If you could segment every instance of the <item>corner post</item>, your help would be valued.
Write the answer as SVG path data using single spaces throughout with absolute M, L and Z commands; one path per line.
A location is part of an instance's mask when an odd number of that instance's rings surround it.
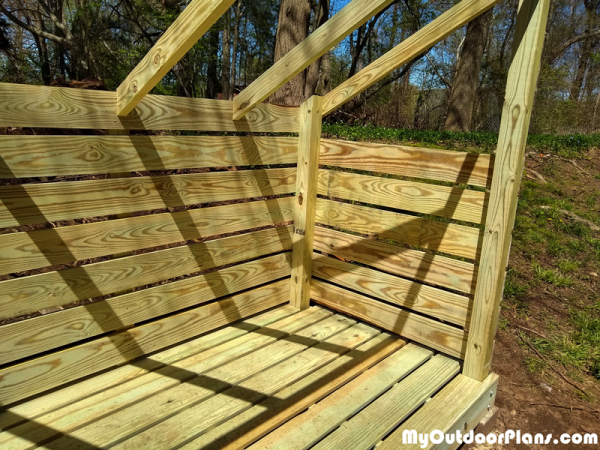
M 550 0 L 520 0 L 513 46 L 513 57 L 508 73 L 508 78 L 501 122 L 482 250 L 472 316 L 469 331 L 463 374 L 483 382 L 489 372 L 499 314 L 499 305 L 502 297 L 506 270 L 510 248 L 512 230 L 514 226 L 518 196 L 524 165 L 524 154 L 539 70 Z
M 299 135 L 296 194 L 292 256 L 290 300 L 291 305 L 301 309 L 308 308 L 310 300 L 310 288 L 317 192 L 322 113 L 322 96 L 312 96 L 301 105 L 301 119 Z

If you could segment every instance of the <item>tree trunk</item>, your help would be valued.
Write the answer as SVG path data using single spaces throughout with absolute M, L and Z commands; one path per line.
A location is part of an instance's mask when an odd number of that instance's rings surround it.
M 304 94 L 304 99 L 308 99 L 315 94 L 319 82 L 321 69 L 323 60 L 323 56 L 311 64 L 306 70 L 306 76 Z M 329 0 L 321 0 L 313 5 L 313 16 L 312 33 L 321 26 L 328 20 L 329 14 Z
M 583 40 L 576 73 L 571 86 L 570 96 L 573 101 L 579 101 L 586 73 L 592 52 L 594 42 L 594 38 L 588 36 Z M 586 25 L 585 34 L 591 34 L 594 30 L 594 21 L 598 4 L 598 0 L 593 0 L 589 1 L 584 1 L 586 12 Z
M 274 57 L 274 62 L 278 61 L 308 36 L 311 13 L 311 5 L 309 0 L 281 0 L 279 14 Z M 283 86 L 276 91 L 268 100 L 270 103 L 287 106 L 299 106 L 304 99 L 307 72 L 305 69 Z
M 331 63 L 330 59 L 332 53 L 328 52 L 322 57 L 321 76 L 320 80 L 321 92 L 321 96 L 327 95 L 331 90 Z
M 229 94 L 229 100 L 233 100 L 234 94 L 236 90 L 237 64 L 237 58 L 239 38 L 239 32 L 241 17 L 241 12 L 242 0 L 238 0 L 236 10 L 234 32 L 232 55 L 231 78 L 231 84 Z
M 211 27 L 209 34 L 209 43 L 208 50 L 209 48 L 207 71 L 207 98 L 216 99 L 218 93 L 219 87 L 218 72 L 217 67 L 218 61 L 217 59 L 219 43 L 219 30 L 215 27 Z
M 472 115 L 476 100 L 481 64 L 492 17 L 492 9 L 468 23 L 466 35 L 458 64 L 457 71 L 453 81 L 449 102 L 448 111 L 444 127 L 448 131 L 460 131 L 467 132 L 471 130 Z
M 222 52 L 222 74 L 221 78 L 222 92 L 222 99 L 226 100 L 229 98 L 230 88 L 230 75 L 231 71 L 230 64 L 230 26 L 231 14 L 230 10 L 226 10 L 224 22 Z

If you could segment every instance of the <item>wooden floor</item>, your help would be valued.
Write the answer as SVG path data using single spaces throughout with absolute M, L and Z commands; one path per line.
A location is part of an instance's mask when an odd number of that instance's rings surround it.
M 130 449 L 221 449 L 225 448 L 278 449 L 369 449 L 383 441 L 379 448 L 399 449 L 403 429 L 449 429 L 463 419 L 466 409 L 476 401 L 482 384 L 459 375 L 460 363 L 456 360 L 320 307 L 300 312 L 289 306 L 284 306 L 186 343 L 12 408 L 0 414 L 0 449 L 86 449 L 107 448 Z M 458 402 L 456 392 L 468 400 Z

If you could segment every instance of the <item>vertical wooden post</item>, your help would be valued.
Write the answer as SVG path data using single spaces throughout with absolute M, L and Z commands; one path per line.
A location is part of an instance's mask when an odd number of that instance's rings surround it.
M 513 59 L 510 65 L 501 122 L 480 264 L 463 373 L 472 378 L 482 381 L 488 375 L 492 358 L 494 338 L 497 328 L 500 302 L 503 292 L 506 268 L 510 249 L 511 235 L 514 225 L 519 189 L 523 171 L 525 149 L 544 39 L 550 0 L 520 0 L 513 46 Z
M 290 304 L 298 308 L 303 309 L 308 308 L 310 300 L 310 287 L 316 206 L 322 112 L 322 98 L 318 96 L 312 96 L 301 105 L 301 121 L 299 133 L 296 197 L 292 258 Z

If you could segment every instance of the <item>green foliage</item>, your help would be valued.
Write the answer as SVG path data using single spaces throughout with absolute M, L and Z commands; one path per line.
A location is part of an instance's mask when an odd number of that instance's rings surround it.
M 547 269 L 543 268 L 536 262 L 534 262 L 533 267 L 535 276 L 539 279 L 548 283 L 552 284 L 557 287 L 566 287 L 571 286 L 575 283 L 572 278 L 568 276 L 563 274 L 559 271 L 555 269 Z

